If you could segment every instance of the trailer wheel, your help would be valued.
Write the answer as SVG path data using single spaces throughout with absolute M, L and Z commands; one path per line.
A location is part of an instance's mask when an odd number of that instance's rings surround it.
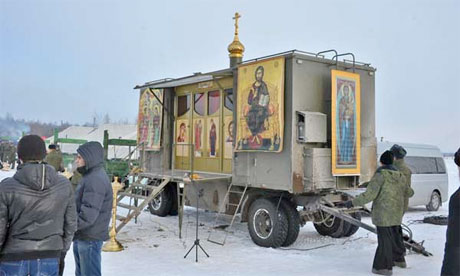
M 441 200 L 441 196 L 440 196 L 439 192 L 435 191 L 433 191 L 431 195 L 429 203 L 426 205 L 426 209 L 429 211 L 437 211 L 442 204 Z
M 282 245 L 283 246 L 289 246 L 295 242 L 299 234 L 300 228 L 300 217 L 298 212 L 295 206 L 291 203 L 286 200 L 282 200 L 281 203 L 281 207 L 286 215 L 287 216 L 288 226 L 288 230 L 286 239 Z
M 326 213 L 322 211 L 319 211 L 323 218 L 325 218 L 325 221 L 321 223 L 314 223 L 314 226 L 317 232 L 321 235 L 325 236 L 329 236 L 337 231 L 340 227 L 340 219 L 337 219 L 333 216 Z
M 261 198 L 254 201 L 249 208 L 249 213 L 248 228 L 252 241 L 261 247 L 274 247 L 272 248 L 280 247 L 286 240 L 288 232 L 288 220 L 286 214 L 282 208 L 277 209 L 277 205 L 273 200 Z
M 171 208 L 168 214 L 171 216 L 177 216 L 178 214 L 178 205 L 177 190 L 177 186 L 173 185 L 170 185 L 171 201 L 172 201 Z
M 356 233 L 359 229 L 359 226 L 354 225 L 347 222 L 343 222 L 350 225 L 350 227 L 348 231 L 342 236 L 346 237 L 349 237 Z M 355 212 L 350 214 L 351 216 L 352 217 L 360 221 L 361 221 L 361 214 L 359 212 Z
M 349 223 L 341 219 L 337 218 L 336 219 L 339 224 L 338 230 L 330 234 L 331 237 L 336 238 L 340 238 L 345 236 L 345 234 L 349 232 L 352 225 Z
M 156 197 L 150 202 L 149 201 L 148 207 L 151 214 L 163 217 L 167 216 L 171 211 L 173 202 L 172 194 L 168 185 L 160 192 L 160 194 Z

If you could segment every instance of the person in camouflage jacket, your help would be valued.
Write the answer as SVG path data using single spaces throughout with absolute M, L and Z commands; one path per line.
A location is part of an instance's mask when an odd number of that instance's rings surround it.
M 393 166 L 394 156 L 392 152 L 386 150 L 379 159 L 383 166 L 378 168 L 370 182 L 365 192 L 356 197 L 354 200 L 347 204 L 347 207 L 354 206 L 361 206 L 373 201 L 372 210 L 372 223 L 377 226 L 378 245 L 374 259 L 372 272 L 376 274 L 387 275 L 392 275 L 392 266 L 396 266 L 405 268 L 407 266 L 404 258 L 405 250 L 402 234 L 401 224 L 405 206 L 405 199 L 411 197 L 415 192 L 408 186 L 404 175 Z
M 404 160 L 405 155 L 406 156 L 407 152 L 402 146 L 395 144 L 391 147 L 390 151 L 394 154 L 395 159 L 393 164 L 405 177 L 407 186 L 411 187 L 411 177 L 412 173 L 408 166 L 406 164 Z M 404 203 L 404 211 L 405 213 L 408 209 L 409 197 L 406 197 Z
M 64 170 L 62 154 L 56 150 L 56 145 L 52 144 L 48 146 L 49 151 L 44 161 L 50 165 L 54 167 L 57 172 L 64 172 Z

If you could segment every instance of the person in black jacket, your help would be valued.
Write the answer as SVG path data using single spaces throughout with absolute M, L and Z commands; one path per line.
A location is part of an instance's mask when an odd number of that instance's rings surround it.
M 73 248 L 76 267 L 76 276 L 96 276 L 101 275 L 101 253 L 102 243 L 109 238 L 108 231 L 108 227 L 111 217 L 113 195 L 111 184 L 103 166 L 103 149 L 100 143 L 96 142 L 89 142 L 80 146 L 77 150 L 77 171 L 82 174 L 82 178 L 79 183 L 76 192 L 76 204 L 78 216 L 78 229 L 75 234 Z
M 53 167 L 42 162 L 46 154 L 45 142 L 38 135 L 27 135 L 20 140 L 17 149 L 18 156 L 22 163 L 13 177 L 4 179 L 0 184 L 0 275 L 58 275 L 59 258 L 69 250 L 76 227 L 76 210 L 71 183 L 63 176 L 58 175 Z
M 449 208 L 448 223 L 446 235 L 446 239 L 444 257 L 441 273 L 442 276 L 460 276 L 460 188 L 454 193 L 453 193 L 449 200 Z M 455 162 L 458 167 L 459 173 L 459 179 L 460 177 L 460 148 L 455 154 Z

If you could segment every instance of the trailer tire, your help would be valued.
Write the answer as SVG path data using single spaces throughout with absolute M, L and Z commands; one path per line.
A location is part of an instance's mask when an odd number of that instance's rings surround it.
M 271 247 L 276 248 L 281 246 L 286 240 L 288 232 L 288 221 L 287 216 L 283 209 L 284 208 L 277 208 L 277 203 L 273 200 L 263 198 L 259 198 L 252 203 L 249 209 L 248 229 L 252 240 L 256 244 L 263 247 Z
M 172 204 L 169 214 L 171 216 L 177 216 L 178 214 L 178 205 L 177 190 L 177 186 L 173 185 L 171 185 L 170 188 Z
M 314 226 L 317 232 L 321 235 L 325 236 L 329 236 L 334 233 L 340 228 L 340 220 L 331 215 L 326 221 L 318 224 L 319 223 L 314 223 Z M 328 216 L 328 215 L 323 212 L 323 216 Z M 318 211 L 321 212 L 323 211 Z
M 289 246 L 295 242 L 299 234 L 300 230 L 300 217 L 295 205 L 290 202 L 286 200 L 282 200 L 281 203 L 281 207 L 285 213 L 287 217 L 288 223 L 288 230 L 286 239 L 283 243 L 282 246 L 287 247 L 285 246 Z
M 167 216 L 171 211 L 173 202 L 172 198 L 172 194 L 169 186 L 166 186 L 160 193 L 157 197 L 155 197 L 152 201 L 148 203 L 148 208 L 151 214 L 163 217 Z
M 349 237 L 356 233 L 359 230 L 359 226 L 354 225 L 347 222 L 345 222 L 343 223 L 350 224 L 350 228 L 349 229 L 343 236 L 345 237 Z M 355 212 L 349 215 L 353 216 L 352 217 L 360 221 L 361 221 L 361 214 L 359 212 Z
M 336 238 L 340 238 L 345 236 L 349 231 L 352 225 L 349 223 L 341 219 L 337 218 L 338 222 L 339 220 L 339 225 L 338 230 L 330 234 L 331 237 Z

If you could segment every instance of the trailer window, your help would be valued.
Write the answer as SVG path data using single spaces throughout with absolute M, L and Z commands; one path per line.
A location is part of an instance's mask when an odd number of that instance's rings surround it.
M 225 91 L 224 89 L 225 96 L 224 105 L 228 110 L 233 111 L 234 106 L 233 103 L 233 89 L 226 89 Z
M 208 93 L 208 115 L 211 115 L 215 113 L 219 110 L 220 102 L 220 95 L 219 91 L 211 91 L 209 92 Z
M 436 158 L 437 172 L 441 174 L 445 174 L 446 172 L 445 164 L 443 159 L 441 158 Z
M 203 116 L 205 115 L 205 100 L 204 93 L 198 93 L 194 94 L 194 109 L 197 114 Z
M 438 173 L 438 171 L 435 158 L 427 157 L 406 157 L 405 159 L 406 163 L 414 175 L 415 174 L 434 174 Z
M 190 95 L 185 95 L 183 96 L 178 96 L 178 117 L 182 116 L 187 113 L 190 108 Z

